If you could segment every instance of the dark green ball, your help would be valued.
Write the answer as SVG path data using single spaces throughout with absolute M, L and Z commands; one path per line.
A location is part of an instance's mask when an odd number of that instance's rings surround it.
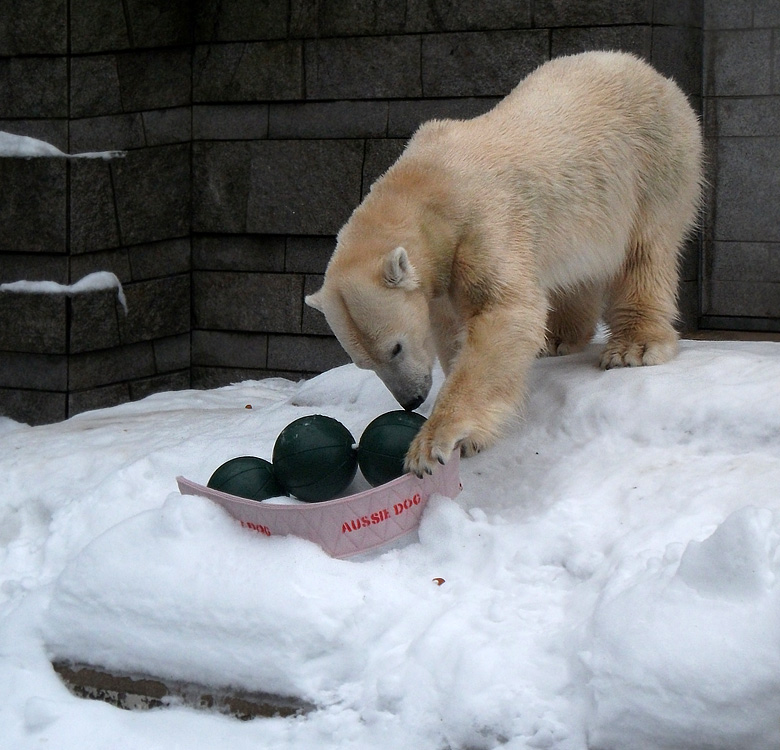
M 362 474 L 373 487 L 383 484 L 404 474 L 404 459 L 412 441 L 426 420 L 423 416 L 414 412 L 398 410 L 386 413 L 373 420 L 365 429 L 361 438 L 358 450 L 358 460 Z
M 250 456 L 244 456 L 231 459 L 220 466 L 213 474 L 209 480 L 207 486 L 214 489 L 244 498 L 260 501 L 269 498 L 286 494 L 281 485 L 277 482 L 272 464 L 264 459 Z
M 345 426 L 333 418 L 321 415 L 312 415 L 297 419 L 284 428 L 277 438 L 273 451 L 273 463 L 277 479 L 295 497 L 308 502 L 318 502 L 330 499 L 344 490 L 351 482 L 357 472 L 357 459 L 354 447 L 354 438 Z

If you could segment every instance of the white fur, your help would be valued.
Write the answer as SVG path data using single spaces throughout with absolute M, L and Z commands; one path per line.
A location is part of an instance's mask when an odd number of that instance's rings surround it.
M 410 449 L 406 466 L 419 473 L 446 459 L 457 444 L 466 455 L 490 444 L 523 400 L 526 371 L 539 351 L 556 354 L 578 350 L 589 340 L 602 313 L 611 331 L 601 362 L 603 368 L 655 364 L 668 360 L 676 351 L 675 319 L 678 253 L 695 220 L 700 196 L 702 147 L 698 120 L 679 88 L 632 55 L 596 52 L 555 59 L 536 70 L 489 113 L 468 121 L 434 121 L 421 126 L 395 165 L 378 181 L 341 231 L 322 289 L 306 302 L 323 311 L 340 341 L 359 366 L 374 368 L 401 403 L 410 408 L 426 395 L 435 353 L 448 375 L 430 418 Z

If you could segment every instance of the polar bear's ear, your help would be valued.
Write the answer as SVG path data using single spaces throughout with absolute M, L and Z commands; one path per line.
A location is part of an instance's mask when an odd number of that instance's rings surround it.
M 407 252 L 404 248 L 399 246 L 387 254 L 384 259 L 383 276 L 385 284 L 390 287 L 397 287 L 411 290 L 419 287 L 419 281 L 416 272 L 409 259 Z
M 323 303 L 320 290 L 318 292 L 308 295 L 304 298 L 305 304 L 321 312 L 324 312 L 323 307 Z

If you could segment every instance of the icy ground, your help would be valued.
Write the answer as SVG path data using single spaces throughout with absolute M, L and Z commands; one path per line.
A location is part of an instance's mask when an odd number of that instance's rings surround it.
M 311 543 L 291 538 L 271 539 L 243 530 L 208 500 L 178 495 L 174 479 L 178 473 L 203 483 L 222 461 L 245 452 L 269 458 L 275 436 L 301 414 L 326 413 L 344 422 L 357 437 L 370 419 L 397 406 L 375 376 L 348 365 L 301 385 L 273 379 L 210 391 L 167 393 L 36 429 L 0 418 L 0 747 L 4 749 L 108 750 L 131 749 L 418 750 L 520 748 L 655 750 L 778 750 L 780 734 L 780 344 L 684 342 L 678 359 L 660 367 L 600 372 L 595 347 L 580 355 L 535 362 L 526 419 L 494 449 L 460 464 L 464 490 L 456 500 L 433 498 L 417 534 L 388 550 L 345 561 L 332 560 Z M 243 721 L 178 706 L 134 713 L 71 696 L 51 669 L 51 658 L 70 658 L 124 671 L 295 695 L 319 707 L 303 718 Z

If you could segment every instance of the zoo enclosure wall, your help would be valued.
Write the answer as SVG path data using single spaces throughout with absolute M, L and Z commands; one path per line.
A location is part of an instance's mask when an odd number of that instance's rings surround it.
M 778 206 L 770 198 L 780 167 L 777 33 L 780 26 L 776 3 L 679 0 L 282 0 L 20 0 L 0 10 L 0 130 L 40 138 L 68 152 L 123 149 L 127 156 L 113 161 L 0 158 L 0 282 L 46 279 L 69 285 L 92 271 L 112 271 L 124 285 L 129 310 L 125 316 L 112 289 L 71 296 L 0 293 L 0 413 L 31 423 L 53 422 L 84 410 L 107 406 L 163 390 L 210 387 L 266 376 L 304 377 L 348 361 L 319 314 L 303 306 L 303 296 L 318 287 L 339 228 L 376 178 L 394 161 L 419 123 L 434 117 L 471 117 L 486 111 L 531 70 L 551 57 L 591 49 L 623 49 L 640 55 L 677 80 L 705 119 L 712 189 L 701 233 L 685 252 L 681 293 L 682 325 L 772 329 L 779 315 Z

